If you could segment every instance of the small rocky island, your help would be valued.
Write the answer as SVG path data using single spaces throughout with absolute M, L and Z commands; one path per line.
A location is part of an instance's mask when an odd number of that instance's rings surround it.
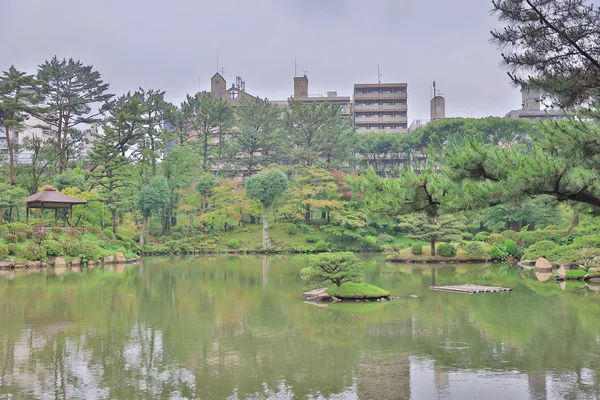
M 316 256 L 310 261 L 310 267 L 302 270 L 301 275 L 307 280 L 306 290 L 303 295 L 303 300 L 313 302 L 356 300 L 376 301 L 389 300 L 390 293 L 378 287 L 361 282 L 364 265 L 355 254 L 348 252 L 343 253 L 327 253 Z

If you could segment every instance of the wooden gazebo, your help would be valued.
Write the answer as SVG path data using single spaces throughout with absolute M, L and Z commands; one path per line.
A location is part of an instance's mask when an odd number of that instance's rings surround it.
M 70 211 L 69 215 L 70 227 L 73 228 L 73 205 L 85 204 L 88 202 L 81 200 L 79 200 L 61 193 L 54 188 L 49 187 L 24 199 L 27 204 L 26 217 L 27 224 L 29 221 L 30 209 L 41 209 L 41 228 L 43 231 L 44 225 L 44 211 L 47 209 L 55 209 L 55 218 L 54 225 L 58 226 L 58 209 L 69 209 Z

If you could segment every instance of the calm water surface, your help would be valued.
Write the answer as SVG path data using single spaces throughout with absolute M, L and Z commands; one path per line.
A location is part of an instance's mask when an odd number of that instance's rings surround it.
M 411 265 L 387 264 L 380 255 L 366 257 L 365 281 L 387 289 L 398 299 L 385 303 L 347 303 L 318 307 L 299 300 L 304 282 L 297 273 L 307 265 L 307 256 L 268 257 L 234 256 L 147 260 L 140 266 L 37 272 L 0 272 L 0 399 L 161 399 L 488 399 L 598 399 L 600 394 L 600 294 L 581 283 L 562 285 L 537 281 L 535 273 L 501 265 Z M 472 295 L 428 291 L 430 284 L 474 283 L 514 287 L 513 293 Z

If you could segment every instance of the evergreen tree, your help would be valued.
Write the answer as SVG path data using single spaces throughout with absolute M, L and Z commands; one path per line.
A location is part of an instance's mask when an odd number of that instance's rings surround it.
M 56 56 L 40 65 L 37 76 L 42 83 L 40 91 L 46 106 L 38 115 L 40 119 L 48 125 L 58 157 L 58 169 L 61 173 L 66 167 L 70 150 L 84 140 L 83 135 L 75 128 L 80 125 L 99 122 L 98 116 L 108 109 L 107 102 L 114 95 L 106 93 L 109 85 L 103 82 L 99 72 L 92 70 L 93 66 L 85 66 L 80 61 L 68 60 L 59 60 Z M 100 108 L 96 111 L 92 111 L 92 105 L 99 104 Z
M 9 160 L 9 171 L 8 184 L 13 186 L 15 175 L 15 163 L 14 159 L 15 147 L 18 143 L 12 143 L 11 131 L 19 131 L 22 127 L 22 122 L 29 118 L 30 115 L 35 114 L 39 111 L 39 107 L 36 107 L 40 100 L 39 96 L 36 93 L 39 83 L 33 75 L 28 75 L 24 72 L 19 71 L 12 65 L 7 72 L 5 70 L 0 78 L 0 124 L 4 127 Z
M 137 206 L 142 211 L 143 222 L 140 237 L 140 248 L 144 246 L 145 235 L 147 231 L 148 220 L 152 213 L 158 213 L 169 205 L 170 197 L 170 189 L 168 185 L 167 180 L 161 177 L 155 177 L 150 181 L 148 185 L 144 186 L 140 192 L 137 202 Z

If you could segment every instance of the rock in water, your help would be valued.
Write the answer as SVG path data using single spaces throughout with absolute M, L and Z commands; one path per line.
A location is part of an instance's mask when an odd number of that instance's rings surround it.
M 57 268 L 66 268 L 67 264 L 63 257 L 56 257 L 54 261 L 54 267 Z
M 564 267 L 562 266 L 560 266 L 557 270 L 558 275 L 562 277 L 566 277 L 566 271 Z
M 126 261 L 125 255 L 121 252 L 117 252 L 119 253 L 116 253 L 115 258 L 116 263 L 125 263 Z
M 330 295 L 326 293 L 328 289 L 329 288 L 318 288 L 320 289 L 315 289 L 304 293 L 302 297 L 304 301 L 326 301 L 331 300 L 331 296 Z
M 552 268 L 552 264 L 545 258 L 543 257 L 539 257 L 541 258 L 538 258 L 535 264 L 535 268 L 542 269 L 550 269 Z
M 114 256 L 105 256 L 103 262 L 106 264 L 111 264 L 115 262 L 115 260 Z

